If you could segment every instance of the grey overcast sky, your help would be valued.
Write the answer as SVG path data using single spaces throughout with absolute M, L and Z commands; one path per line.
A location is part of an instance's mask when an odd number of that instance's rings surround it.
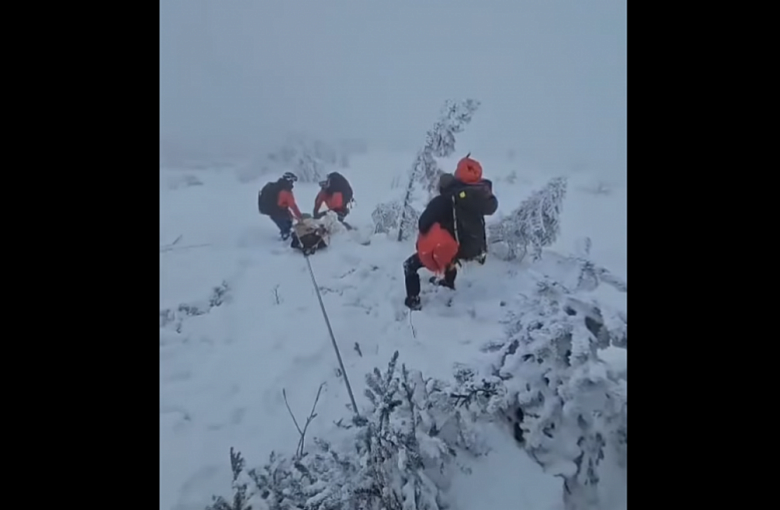
M 160 136 L 194 146 L 255 148 L 273 144 L 293 130 L 327 138 L 364 138 L 376 146 L 416 149 L 446 98 L 474 97 L 484 104 L 463 136 L 468 150 L 503 153 L 513 148 L 519 157 L 551 166 L 596 166 L 621 173 L 626 172 L 627 118 L 627 0 L 160 0 Z

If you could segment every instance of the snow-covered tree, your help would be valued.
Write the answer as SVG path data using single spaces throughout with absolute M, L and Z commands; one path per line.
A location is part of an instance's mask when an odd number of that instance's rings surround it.
M 402 203 L 398 201 L 391 201 L 379 204 L 372 213 L 372 220 L 374 224 L 374 233 L 386 233 L 403 231 L 409 233 L 416 231 L 418 219 L 420 214 L 410 203 L 406 203 L 406 208 L 402 211 Z
M 560 231 L 560 217 L 567 188 L 567 181 L 565 177 L 557 177 L 552 179 L 542 188 L 534 192 L 516 209 L 498 223 L 491 224 L 488 228 L 488 236 L 490 245 L 504 245 L 504 258 L 508 260 L 523 259 L 530 245 L 533 259 L 538 260 L 542 253 L 542 248 L 550 246 L 556 241 Z
M 296 174 L 300 182 L 318 182 L 322 177 L 326 163 L 318 157 L 316 146 L 313 146 L 301 137 L 291 136 L 286 143 L 274 152 L 268 154 L 268 160 L 279 170 L 288 169 Z
M 625 465 L 627 428 L 627 403 L 625 374 L 618 374 L 598 356 L 598 351 L 611 346 L 626 348 L 626 330 L 604 320 L 599 308 L 577 299 L 557 282 L 548 279 L 541 281 L 535 294 L 507 321 L 507 340 L 488 344 L 486 351 L 492 353 L 486 368 L 465 373 L 458 394 L 471 406 L 477 405 L 486 415 L 502 415 L 512 423 L 514 437 L 538 464 L 563 479 L 563 494 L 566 510 L 595 510 L 599 508 L 599 467 L 607 452 L 616 452 L 618 464 Z
M 450 478 L 449 469 L 457 447 L 470 451 L 478 451 L 468 412 L 456 410 L 449 396 L 450 386 L 443 382 L 424 378 L 420 372 L 407 370 L 404 365 L 397 371 L 398 352 L 396 351 L 383 374 L 378 368 L 367 375 L 365 395 L 371 405 L 361 415 L 352 417 L 349 424 L 336 423 L 353 432 L 352 448 L 341 449 L 322 439 L 314 439 L 314 448 L 304 449 L 303 443 L 306 427 L 301 431 L 301 440 L 295 455 L 288 457 L 272 452 L 265 466 L 245 472 L 243 460 L 236 462 L 240 455 L 231 451 L 231 464 L 233 468 L 233 507 L 225 498 L 213 497 L 214 503 L 208 510 L 247 510 L 250 503 L 255 510 L 443 510 L 447 507 L 442 491 L 448 487 Z M 306 424 L 316 416 L 314 407 Z
M 464 100 L 447 100 L 444 105 L 436 122 L 426 134 L 425 144 L 416 154 L 408 175 L 406 189 L 398 207 L 386 203 L 377 207 L 383 209 L 377 214 L 376 218 L 387 219 L 387 211 L 398 211 L 399 217 L 389 224 L 375 225 L 375 232 L 385 232 L 397 228 L 399 241 L 407 240 L 413 236 L 416 231 L 416 221 L 410 221 L 410 217 L 417 217 L 420 213 L 413 207 L 418 189 L 429 200 L 437 188 L 438 180 L 442 172 L 437 163 L 436 157 L 443 158 L 450 157 L 455 151 L 455 135 L 463 131 L 480 105 L 479 101 L 471 99 Z
M 358 147 L 357 142 L 347 143 L 331 144 L 319 139 L 314 139 L 302 134 L 290 134 L 282 145 L 276 150 L 266 155 L 266 160 L 254 165 L 273 171 L 289 170 L 295 172 L 301 182 L 318 182 L 333 168 L 346 168 L 349 164 L 349 157 L 348 148 L 353 146 Z
M 374 225 L 374 233 L 390 233 L 393 229 L 398 228 L 398 223 L 401 216 L 401 203 L 397 201 L 391 201 L 378 204 L 371 215 L 372 221 Z

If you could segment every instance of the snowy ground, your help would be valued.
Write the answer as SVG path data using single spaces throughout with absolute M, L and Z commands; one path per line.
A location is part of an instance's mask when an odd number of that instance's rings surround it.
M 160 253 L 160 310 L 189 304 L 192 315 L 176 315 L 160 328 L 160 510 L 203 510 L 213 494 L 230 495 L 229 447 L 242 451 L 250 467 L 263 463 L 271 450 L 293 452 L 298 437 L 280 394 L 285 387 L 293 412 L 306 416 L 320 383 L 326 383 L 309 436 L 335 434 L 333 421 L 348 416 L 346 391 L 336 372 L 337 363 L 304 259 L 279 240 L 274 224 L 256 212 L 257 191 L 267 179 L 242 184 L 231 170 L 188 172 L 203 184 L 185 187 L 182 171 L 161 170 L 160 217 L 160 245 L 170 244 L 178 238 L 177 249 Z M 499 321 L 506 309 L 500 305 L 533 281 L 535 271 L 555 271 L 555 253 L 532 268 L 528 262 L 512 265 L 495 259 L 461 272 L 451 308 L 444 305 L 446 288 L 423 298 L 425 309 L 410 320 L 403 306 L 402 261 L 413 252 L 413 243 L 401 244 L 375 235 L 368 246 L 360 244 L 351 233 L 336 235 L 329 249 L 310 258 L 357 398 L 362 401 L 364 374 L 377 366 L 383 369 L 396 349 L 404 362 L 428 375 L 450 379 L 453 362 L 469 360 L 484 341 L 504 336 Z M 560 480 L 544 473 L 530 460 L 522 465 L 514 442 L 504 433 L 489 435 L 495 453 L 472 463 L 473 475 L 462 475 L 453 488 L 460 510 L 525 508 L 543 510 L 560 508 Z M 563 235 L 553 250 L 562 254 L 573 250 L 575 238 L 590 236 L 593 242 L 592 259 L 626 279 L 626 182 L 601 181 L 596 174 L 571 174 L 563 215 Z M 357 156 L 345 174 L 353 183 L 357 204 L 349 221 L 363 230 L 370 230 L 370 214 L 377 202 L 385 200 L 392 178 L 410 167 L 412 154 Z M 500 200 L 499 214 L 508 212 L 551 177 L 507 162 L 481 160 Z M 311 211 L 317 185 L 298 184 L 294 192 L 303 212 Z M 612 484 L 610 508 L 625 508 L 625 483 Z M 600 299 L 626 310 L 625 295 L 602 287 Z M 609 361 L 625 365 L 625 351 L 615 351 Z M 225 282 L 229 289 L 220 297 L 213 290 Z M 512 185 L 505 178 L 516 168 L 517 178 Z

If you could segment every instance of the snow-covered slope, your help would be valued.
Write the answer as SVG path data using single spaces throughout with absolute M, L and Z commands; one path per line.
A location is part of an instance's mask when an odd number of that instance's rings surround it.
M 307 436 L 332 436 L 340 434 L 333 422 L 349 415 L 349 401 L 304 258 L 279 239 L 274 225 L 256 211 L 256 193 L 266 180 L 242 183 L 231 170 L 189 172 L 200 184 L 174 170 L 161 170 L 160 246 L 175 244 L 160 254 L 160 510 L 203 510 L 213 494 L 228 494 L 230 485 L 229 447 L 242 451 L 250 465 L 261 464 L 272 450 L 293 451 L 299 438 L 281 396 L 284 388 L 293 412 L 305 416 L 321 382 L 326 384 Z M 413 243 L 398 243 L 381 236 L 371 236 L 370 215 L 375 204 L 385 199 L 393 178 L 404 173 L 413 157 L 407 153 L 357 156 L 345 173 L 352 182 L 357 204 L 349 220 L 361 233 L 337 233 L 328 249 L 310 258 L 359 405 L 363 404 L 363 376 L 376 366 L 384 367 L 394 351 L 400 351 L 400 360 L 435 377 L 450 378 L 453 364 L 471 359 L 485 341 L 503 337 L 504 304 L 534 284 L 539 274 L 559 271 L 560 254 L 572 251 L 575 239 L 586 235 L 593 240 L 592 260 L 626 278 L 626 199 L 624 182 L 600 186 L 598 175 L 572 174 L 564 207 L 562 237 L 542 262 L 513 264 L 490 258 L 484 266 L 467 266 L 460 274 L 456 293 L 443 289 L 424 291 L 424 311 L 409 316 L 403 305 L 402 261 L 413 252 Z M 519 449 L 509 435 L 497 431 L 488 437 L 495 454 L 473 461 L 472 475 L 459 475 L 453 490 L 461 510 L 545 509 L 560 508 L 560 480 L 546 474 L 529 458 L 526 466 L 518 462 Z M 483 159 L 486 176 L 493 179 L 500 206 L 498 214 L 509 212 L 551 176 Z M 304 213 L 312 207 L 317 186 L 299 183 L 294 193 Z M 625 295 L 602 287 L 598 298 L 625 311 Z M 625 507 L 624 482 L 607 487 L 612 508 Z M 616 364 L 625 364 L 625 350 L 608 353 Z M 506 179 L 514 169 L 517 178 Z

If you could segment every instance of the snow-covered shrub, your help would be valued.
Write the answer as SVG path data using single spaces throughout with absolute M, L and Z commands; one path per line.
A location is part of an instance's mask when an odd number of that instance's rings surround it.
M 267 160 L 258 166 L 278 172 L 289 171 L 295 172 L 301 182 L 317 182 L 323 179 L 326 174 L 336 168 L 345 168 L 349 166 L 350 149 L 360 150 L 359 141 L 348 141 L 335 145 L 300 134 L 293 134 L 288 136 L 284 144 L 276 150 L 266 155 Z
M 187 318 L 197 316 L 204 315 L 211 312 L 212 309 L 230 302 L 232 290 L 227 281 L 223 281 L 220 285 L 212 288 L 211 294 L 208 298 L 186 303 L 181 303 L 175 308 L 165 308 L 160 310 L 160 329 L 170 329 L 178 333 L 182 333 L 183 323 Z
M 417 232 L 417 224 L 420 214 L 411 204 L 407 202 L 405 211 L 402 215 L 402 202 L 394 201 L 379 204 L 372 213 L 372 220 L 374 224 L 374 233 L 381 233 L 402 232 L 404 237 L 400 240 L 407 240 Z
M 476 406 L 488 416 L 499 415 L 511 423 L 514 437 L 537 463 L 564 480 L 564 500 L 567 510 L 594 510 L 598 508 L 599 466 L 608 451 L 617 452 L 617 463 L 624 466 L 627 447 L 627 403 L 625 374 L 617 374 L 598 356 L 598 351 L 610 347 L 626 347 L 626 329 L 604 320 L 598 307 L 577 300 L 559 284 L 548 279 L 540 282 L 536 293 L 506 321 L 508 334 L 505 341 L 492 343 L 484 349 L 490 353 L 486 367 L 462 374 L 460 394 L 467 405 Z
M 231 446 L 230 451 L 230 460 L 231 462 L 233 497 L 230 503 L 221 496 L 212 498 L 214 504 L 206 506 L 206 510 L 251 510 L 252 506 L 249 503 L 249 497 L 248 493 L 250 484 L 245 475 L 245 461 L 239 452 L 235 452 Z
M 576 286 L 576 291 L 586 291 L 595 290 L 600 284 L 604 283 L 609 285 L 621 292 L 627 292 L 627 283 L 622 279 L 604 267 L 594 263 L 590 257 L 592 242 L 589 237 L 577 239 L 575 254 L 567 259 L 568 262 L 576 266 L 578 276 Z
M 397 228 L 401 214 L 401 203 L 397 201 L 379 203 L 371 214 L 372 221 L 374 225 L 374 233 L 388 233 Z
M 301 182 L 318 182 L 325 176 L 325 167 L 321 160 L 317 159 L 311 154 L 307 152 L 302 152 L 295 155 L 292 160 L 288 162 L 291 166 L 292 170 L 298 177 Z
M 342 450 L 322 439 L 315 439 L 313 448 L 303 450 L 303 428 L 298 452 L 289 458 L 272 452 L 267 463 L 262 467 L 243 473 L 243 462 L 235 462 L 241 456 L 231 451 L 231 463 L 234 473 L 232 506 L 223 498 L 217 496 L 209 510 L 246 510 L 250 502 L 254 509 L 277 510 L 443 510 L 448 507 L 442 496 L 450 481 L 449 469 L 458 447 L 468 451 L 478 451 L 478 444 L 470 427 L 469 414 L 455 409 L 447 383 L 424 378 L 420 372 L 407 370 L 404 365 L 397 371 L 398 352 L 396 351 L 383 374 L 378 368 L 366 376 L 366 396 L 371 406 L 359 416 L 354 416 L 348 424 L 336 423 L 352 432 L 353 447 Z M 315 416 L 313 408 L 309 420 Z
M 463 131 L 472 118 L 473 114 L 480 106 L 480 102 L 472 99 L 464 100 L 447 100 L 444 105 L 436 122 L 427 132 L 424 146 L 417 153 L 409 172 L 405 192 L 397 209 L 400 213 L 400 219 L 395 221 L 398 231 L 398 242 L 411 238 L 416 230 L 416 220 L 412 221 L 406 216 L 419 214 L 413 206 L 416 198 L 425 198 L 430 199 L 437 189 L 439 177 L 442 172 L 437 163 L 436 157 L 444 158 L 452 156 L 455 151 L 455 135 Z M 392 206 L 383 203 L 379 206 L 386 210 L 393 210 Z M 375 225 L 375 231 L 388 231 L 384 226 Z M 417 191 L 424 193 L 425 197 L 417 197 Z M 379 213 L 376 217 L 385 218 L 384 213 Z
M 567 181 L 565 177 L 557 177 L 552 179 L 541 189 L 536 191 L 530 196 L 516 209 L 498 223 L 491 224 L 488 228 L 488 237 L 490 245 L 499 244 L 504 244 L 503 257 L 508 260 L 523 259 L 530 245 L 534 260 L 538 260 L 542 253 L 542 248 L 550 246 L 556 241 L 560 231 L 560 217 L 567 188 Z

